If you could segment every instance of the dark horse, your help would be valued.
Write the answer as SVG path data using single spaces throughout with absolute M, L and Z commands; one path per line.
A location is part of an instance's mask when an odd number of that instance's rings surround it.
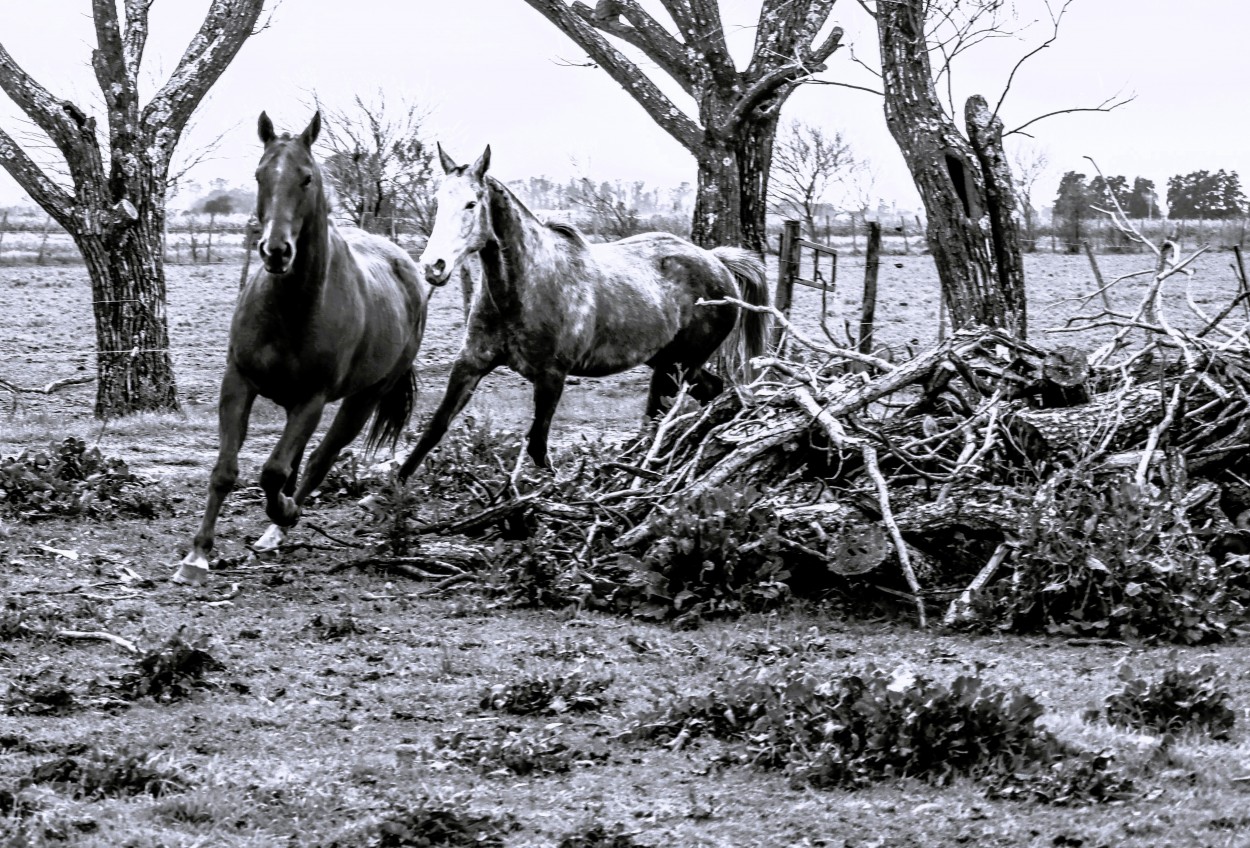
M 257 172 L 257 214 L 262 230 L 258 248 L 263 263 L 240 293 L 233 319 L 219 405 L 219 456 L 211 475 L 205 515 L 192 547 L 174 575 L 174 581 L 198 584 L 205 580 L 219 511 L 238 474 L 237 458 L 258 393 L 286 409 L 286 427 L 259 476 L 272 525 L 253 547 L 260 551 L 275 548 L 298 519 L 303 502 L 321 482 L 340 451 L 353 441 L 373 416 L 367 447 L 396 443 L 410 416 L 415 392 L 414 362 L 424 331 L 428 293 L 415 262 L 391 241 L 351 228 L 338 228 L 330 221 L 322 176 L 310 150 L 320 130 L 319 112 L 300 136 L 277 135 L 267 114 L 261 113 L 258 128 L 264 149 Z M 326 404 L 342 399 L 341 407 L 318 447 L 313 451 L 297 487 L 297 474 L 305 448 L 317 427 Z
M 668 233 L 648 233 L 605 244 L 590 244 L 571 226 L 540 222 L 501 182 L 487 175 L 490 147 L 470 166 L 458 166 L 439 148 L 445 178 L 439 190 L 435 226 L 418 264 L 429 283 L 443 285 L 466 255 L 478 252 L 484 274 L 470 314 L 465 342 L 452 368 L 445 395 L 416 446 L 398 472 L 405 481 L 445 433 L 484 375 L 504 364 L 534 384 L 535 419 L 528 433 L 527 454 L 541 467 L 548 467 L 547 442 L 552 418 L 568 375 L 603 376 L 645 363 L 654 368 L 645 415 L 659 414 L 662 398 L 674 396 L 683 380 L 691 384 L 691 396 L 706 402 L 723 390 L 723 380 L 702 367 L 738 324 L 740 310 L 732 305 L 698 305 L 697 301 L 739 297 L 756 306 L 769 302 L 763 263 L 745 250 L 723 247 L 706 250 Z M 767 326 L 765 315 L 750 310 L 743 315 L 744 345 L 747 357 L 762 353 Z

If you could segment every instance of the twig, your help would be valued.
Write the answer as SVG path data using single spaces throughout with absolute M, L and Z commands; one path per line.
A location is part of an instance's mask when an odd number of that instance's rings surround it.
M 314 522 L 306 522 L 306 526 L 310 529 L 337 544 L 347 547 L 359 549 L 362 549 L 368 546 L 358 543 L 349 541 L 335 536 L 324 529 Z
M 923 629 L 927 627 L 927 618 L 920 587 L 912 567 L 909 552 L 891 510 L 888 488 L 880 470 L 875 448 L 866 442 L 860 445 L 866 472 L 875 484 L 882 519 L 890 533 L 906 580 L 915 597 L 919 626 Z
M 103 631 L 84 631 L 60 630 L 55 634 L 61 638 L 75 640 L 85 640 L 106 641 L 114 644 L 130 653 L 137 653 L 138 649 L 134 643 L 122 637 Z
M 998 546 L 989 560 L 959 597 L 950 604 L 943 620 L 944 626 L 950 626 L 969 615 L 973 595 L 982 590 L 1005 560 L 1010 550 L 1010 546 L 1006 541 Z

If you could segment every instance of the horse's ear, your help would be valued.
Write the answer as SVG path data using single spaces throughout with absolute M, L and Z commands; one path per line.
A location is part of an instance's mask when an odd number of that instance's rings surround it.
M 275 138 L 275 133 L 273 123 L 264 110 L 258 118 L 258 135 L 263 144 L 267 144 Z
M 484 176 L 490 165 L 491 150 L 488 144 L 484 151 L 473 164 L 471 171 L 476 178 L 480 180 Z
M 321 129 L 321 116 L 319 110 L 315 112 L 309 124 L 301 134 L 300 138 L 304 145 L 310 149 L 316 141 Z
M 443 150 L 440 143 L 436 143 L 441 165 L 445 174 L 450 174 L 459 167 L 455 161 Z

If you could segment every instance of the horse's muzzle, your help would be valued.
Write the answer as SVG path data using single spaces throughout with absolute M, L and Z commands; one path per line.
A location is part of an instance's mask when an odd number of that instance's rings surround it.
M 431 264 L 423 264 L 423 270 L 426 281 L 432 285 L 440 287 L 446 284 L 452 276 L 452 268 L 445 261 L 440 259 Z

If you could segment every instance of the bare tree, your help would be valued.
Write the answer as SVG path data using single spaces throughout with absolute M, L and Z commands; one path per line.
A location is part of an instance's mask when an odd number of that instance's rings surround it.
M 138 90 L 140 64 L 147 39 L 150 0 L 124 0 L 124 22 L 120 19 L 116 0 L 92 0 L 97 45 L 91 62 L 107 113 L 107 129 L 72 101 L 57 97 L 26 73 L 4 46 L 0 44 L 0 87 L 54 144 L 68 171 L 67 179 L 57 178 L 57 164 L 43 169 L 8 132 L 0 128 L 0 163 L 35 201 L 71 235 L 84 258 L 92 282 L 97 343 L 98 389 L 95 412 L 102 419 L 143 410 L 170 410 L 178 408 L 168 335 L 162 246 L 165 216 L 165 197 L 171 157 L 190 115 L 256 27 L 264 0 L 212 0 L 200 27 L 169 78 L 143 107 Z
M 1025 252 L 1035 252 L 1037 244 L 1036 226 L 1037 210 L 1033 202 L 1033 195 L 1037 182 L 1049 166 L 1049 159 L 1045 150 L 1032 143 L 1025 143 L 1012 147 L 1011 162 L 1016 190 L 1020 200 L 1021 211 L 1024 221 L 1024 237 L 1023 248 Z
M 329 151 L 325 161 L 325 170 L 343 208 L 357 226 L 367 230 L 398 236 L 398 219 L 410 220 L 418 232 L 428 235 L 432 224 L 434 181 L 433 167 L 434 151 L 423 137 L 428 111 L 414 100 L 391 101 L 379 90 L 370 101 L 355 95 L 350 107 L 340 109 L 328 108 L 320 102 L 316 104 L 325 116 L 321 138 L 322 147 Z
M 829 135 L 817 126 L 794 119 L 782 132 L 774 148 L 770 189 L 774 207 L 780 214 L 799 217 L 803 220 L 810 238 L 817 239 L 815 218 L 818 210 L 826 201 L 833 185 L 848 178 L 858 165 L 851 149 L 840 132 Z
M 630 202 L 625 191 L 604 181 L 597 185 L 588 177 L 581 177 L 575 184 L 569 196 L 570 202 L 584 210 L 588 218 L 588 230 L 608 240 L 617 240 L 642 232 L 643 228 L 637 204 Z
M 839 46 L 843 30 L 834 26 L 822 35 L 836 0 L 762 0 L 752 57 L 745 70 L 737 70 L 728 52 L 720 9 L 716 0 L 660 0 L 677 33 L 673 34 L 636 0 L 598 0 L 593 9 L 584 3 L 561 0 L 525 0 L 566 34 L 635 99 L 656 122 L 695 156 L 699 171 L 691 237 L 701 245 L 734 244 L 760 251 L 764 248 L 768 179 L 780 108 L 799 83 L 826 69 L 824 63 Z M 642 52 L 646 59 L 674 80 L 698 105 L 697 119 L 683 112 L 636 63 L 618 50 L 605 34 Z

